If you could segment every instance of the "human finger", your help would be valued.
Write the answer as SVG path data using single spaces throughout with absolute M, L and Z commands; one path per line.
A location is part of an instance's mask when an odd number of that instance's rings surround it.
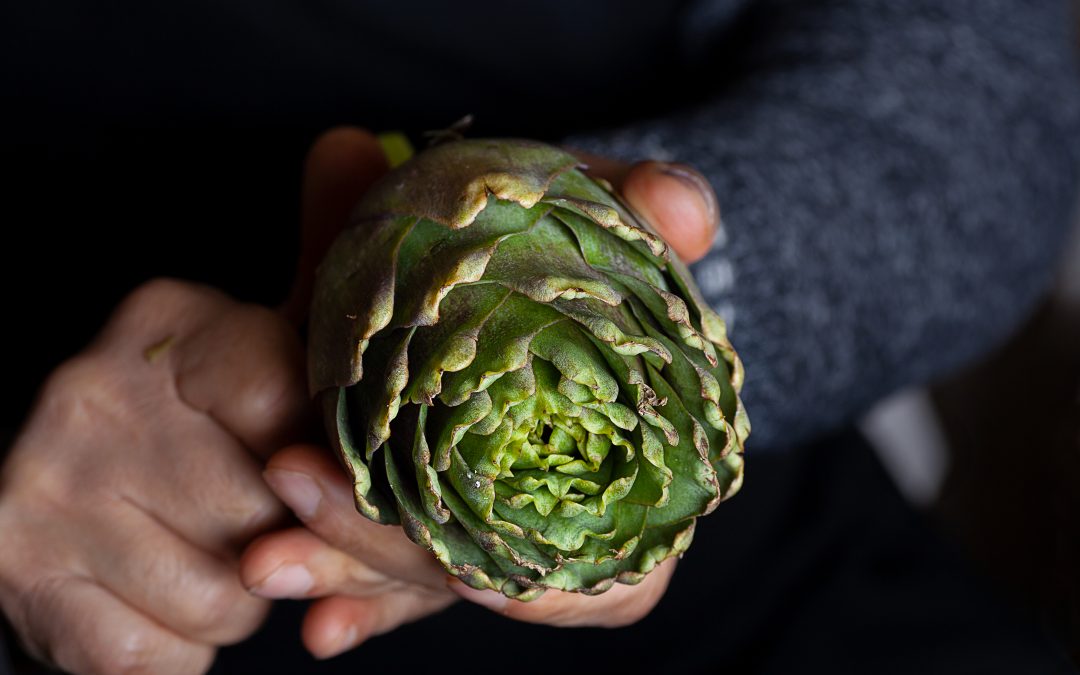
M 131 292 L 114 313 L 106 327 L 86 354 L 97 360 L 107 359 L 124 370 L 111 374 L 111 379 L 138 380 L 152 387 L 148 393 L 158 398 L 173 389 L 188 407 L 216 421 L 251 450 L 267 452 L 290 440 L 302 426 L 311 406 L 306 394 L 303 348 L 296 330 L 273 311 L 254 305 L 240 303 L 211 287 L 173 279 L 153 279 Z M 176 387 L 166 386 L 171 378 Z
M 181 536 L 210 552 L 220 555 L 233 556 L 255 536 L 282 522 L 287 511 L 261 478 L 262 463 L 234 439 L 217 427 L 207 428 L 193 424 L 187 428 L 184 438 L 162 449 L 162 461 L 169 461 L 170 471 L 146 472 L 138 479 L 116 487 L 130 496 L 131 500 Z
M 311 418 L 312 408 L 307 393 L 304 349 L 294 328 L 273 311 L 254 305 L 234 303 L 231 307 L 214 320 L 205 322 L 190 334 L 178 339 L 172 360 L 178 394 L 187 404 L 213 418 L 238 438 L 246 447 L 263 457 L 282 445 L 299 439 Z
M 129 605 L 175 632 L 195 641 L 211 644 L 231 644 L 250 635 L 262 623 L 270 603 L 250 595 L 240 583 L 234 566 L 188 542 L 131 502 L 120 500 L 99 505 L 97 518 L 88 525 L 81 525 L 69 535 L 79 549 L 88 553 L 81 563 L 101 585 Z
M 296 599 L 321 597 L 338 594 L 356 597 L 366 597 L 404 587 L 405 583 L 374 570 L 357 559 L 333 547 L 305 528 L 293 528 L 267 534 L 254 541 L 243 554 L 240 563 L 240 577 L 243 584 L 255 595 L 270 599 Z
M 643 215 L 684 261 L 694 262 L 702 258 L 709 251 L 720 223 L 719 205 L 714 190 L 700 173 L 687 165 L 650 161 L 637 163 L 626 175 L 622 183 L 621 193 L 631 207 Z
M 329 658 L 356 647 L 372 637 L 392 631 L 398 627 L 442 610 L 458 600 L 453 593 L 410 587 L 372 597 L 362 598 L 335 596 L 323 599 L 312 604 L 305 617 L 302 628 L 302 639 L 306 648 L 317 658 Z
M 462 598 L 513 619 L 526 622 L 565 627 L 579 626 L 618 627 L 632 624 L 646 616 L 663 596 L 675 567 L 676 560 L 670 558 L 648 574 L 643 581 L 634 586 L 617 584 L 604 593 L 594 596 L 558 591 L 547 591 L 536 600 L 525 602 L 510 599 L 495 591 L 474 589 L 455 579 L 449 581 L 449 587 Z
M 436 589 L 443 588 L 445 572 L 432 555 L 410 541 L 400 528 L 376 524 L 356 512 L 352 486 L 338 462 L 331 457 L 328 450 L 310 445 L 297 445 L 284 449 L 269 460 L 264 476 L 274 493 L 289 506 L 307 527 L 330 545 L 359 559 L 373 569 L 390 577 Z
M 646 161 L 630 164 L 582 152 L 575 152 L 587 165 L 589 174 L 607 180 L 637 212 L 643 215 L 684 261 L 693 262 L 703 257 L 711 247 L 720 223 L 718 200 L 711 185 L 703 175 L 688 165 L 655 161 Z
M 104 674 L 146 672 L 181 675 L 203 673 L 208 670 L 216 651 L 212 646 L 189 639 L 171 631 L 137 611 L 97 584 L 85 578 L 66 575 L 41 577 L 25 591 L 22 615 L 26 623 L 15 625 L 28 649 L 34 656 L 67 672 L 86 674 Z

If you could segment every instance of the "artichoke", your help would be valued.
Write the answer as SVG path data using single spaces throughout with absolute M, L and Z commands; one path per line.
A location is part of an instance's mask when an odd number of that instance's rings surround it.
M 354 481 L 357 510 L 377 523 L 400 523 L 411 540 L 433 553 L 447 570 L 470 586 L 528 601 L 550 588 L 596 595 L 618 582 L 636 584 L 660 562 L 688 549 L 697 519 L 740 488 L 749 422 L 738 397 L 744 373 L 721 320 L 703 301 L 685 267 L 648 225 L 615 196 L 610 185 L 587 176 L 577 158 L 557 148 L 521 140 L 453 140 L 428 149 L 387 174 L 358 204 L 349 228 L 334 242 L 318 272 L 309 329 L 310 388 L 322 401 L 331 438 Z

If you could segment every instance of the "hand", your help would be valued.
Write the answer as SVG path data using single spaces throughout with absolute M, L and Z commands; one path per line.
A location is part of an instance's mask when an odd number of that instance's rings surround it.
M 0 473 L 0 607 L 32 655 L 75 673 L 194 673 L 207 670 L 217 646 L 242 640 L 260 626 L 269 602 L 250 595 L 240 583 L 237 567 L 240 550 L 286 514 L 261 478 L 262 456 L 300 437 L 299 431 L 310 419 L 302 346 L 294 326 L 276 311 L 240 303 L 201 285 L 162 280 L 143 285 L 120 306 L 93 345 L 52 373 Z M 319 151 L 318 145 L 308 158 L 305 183 L 305 232 L 326 231 L 321 222 L 344 218 L 333 201 L 318 199 L 341 173 L 335 154 Z M 301 295 L 314 264 L 306 256 L 294 298 Z M 350 180 L 364 180 L 362 171 L 347 172 Z
M 322 598 L 311 605 L 303 625 L 303 642 L 315 656 L 326 658 L 354 647 L 368 638 L 440 610 L 462 597 L 518 620 L 562 626 L 622 626 L 646 616 L 663 594 L 676 564 L 672 559 L 661 565 L 636 586 L 617 585 L 598 597 L 550 591 L 531 603 L 512 601 L 493 591 L 476 591 L 449 577 L 431 555 L 408 540 L 399 528 L 382 526 L 365 519 L 355 511 L 350 481 L 328 449 L 302 445 L 286 448 L 271 459 L 264 474 L 268 484 L 307 526 L 262 536 L 246 552 L 241 563 L 242 578 L 253 593 L 268 598 Z M 685 260 L 697 260 L 709 250 L 718 222 L 717 202 L 706 180 L 688 167 L 647 162 L 631 166 L 586 157 L 596 172 L 612 181 L 634 208 L 646 216 Z M 363 133 L 341 129 L 323 142 L 336 144 L 343 168 L 371 167 L 376 160 L 373 149 L 363 143 Z M 360 180 L 338 180 L 344 190 L 332 201 L 353 202 L 361 196 Z M 323 250 L 333 237 L 322 236 Z
M 260 464 L 248 448 L 264 452 L 290 437 L 304 410 L 300 343 L 292 329 L 269 310 L 242 305 L 210 289 L 174 281 L 154 281 L 139 289 L 122 304 L 93 345 L 52 373 L 0 476 L 0 531 L 5 539 L 0 555 L 0 606 L 32 654 L 73 672 L 197 672 L 207 669 L 216 646 L 243 639 L 260 624 L 268 606 L 245 592 L 234 571 L 238 547 L 282 517 L 282 508 L 260 479 Z

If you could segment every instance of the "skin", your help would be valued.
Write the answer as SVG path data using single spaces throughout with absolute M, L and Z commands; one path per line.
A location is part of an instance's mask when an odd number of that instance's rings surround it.
M 620 626 L 639 620 L 659 601 L 674 569 L 674 560 L 662 565 L 637 586 L 618 586 L 596 598 L 552 591 L 532 603 L 512 602 L 493 592 L 477 592 L 450 578 L 434 560 L 396 529 L 377 525 L 356 514 L 348 481 L 327 448 L 298 443 L 313 420 L 305 383 L 303 348 L 299 337 L 315 266 L 363 192 L 388 168 L 374 136 L 358 128 L 335 128 L 313 145 L 305 164 L 302 249 L 294 291 L 278 311 L 241 303 L 207 287 L 161 279 L 137 289 L 114 313 L 95 342 L 52 373 L 0 471 L 0 609 L 32 655 L 74 673 L 200 673 L 209 668 L 217 647 L 242 640 L 258 629 L 273 598 L 314 598 L 303 626 L 303 642 L 316 657 L 329 657 L 464 598 L 517 620 L 563 626 Z M 586 157 L 596 174 L 607 176 L 688 262 L 705 255 L 717 227 L 716 201 L 706 183 L 687 168 L 649 162 L 631 166 Z M 290 509 L 304 526 L 277 529 Z

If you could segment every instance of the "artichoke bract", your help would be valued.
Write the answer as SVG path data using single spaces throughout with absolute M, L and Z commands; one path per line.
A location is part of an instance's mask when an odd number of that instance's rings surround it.
M 550 589 L 596 594 L 618 583 L 636 584 L 660 562 L 688 549 L 697 517 L 707 514 L 742 485 L 744 443 L 751 428 L 738 396 L 744 371 L 726 336 L 724 322 L 705 304 L 685 267 L 656 233 L 615 196 L 610 185 L 587 176 L 577 158 L 552 146 L 521 140 L 456 140 L 431 147 L 386 175 L 357 206 L 350 227 L 337 238 L 318 271 L 311 316 L 309 366 L 311 391 L 322 399 L 331 438 L 353 480 L 358 511 L 378 523 L 400 523 L 411 540 L 433 553 L 449 572 L 471 586 L 527 601 Z

